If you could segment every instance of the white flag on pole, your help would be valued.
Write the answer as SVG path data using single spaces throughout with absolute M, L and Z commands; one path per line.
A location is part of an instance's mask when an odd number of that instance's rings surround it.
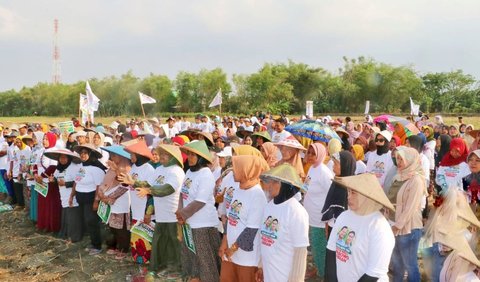
M 367 115 L 369 113 L 370 101 L 368 100 L 367 99 L 365 107 L 365 111 L 364 114 Z
M 80 94 L 79 104 L 81 115 L 81 123 L 85 125 L 88 120 L 88 116 L 90 112 L 88 105 L 88 102 L 87 95 L 83 94 Z
M 221 90 L 220 88 L 212 101 L 209 106 L 209 108 L 217 106 L 222 104 L 222 95 Z
M 419 114 L 420 106 L 420 105 L 414 103 L 411 97 L 410 97 L 411 113 L 411 115 L 413 115 L 417 116 Z
M 86 93 L 88 102 L 88 106 L 91 111 L 97 111 L 99 106 L 100 99 L 95 95 L 91 89 L 91 88 L 88 81 L 86 83 Z
M 141 104 L 149 104 L 156 103 L 156 100 L 153 98 L 140 92 L 138 92 L 140 98 Z

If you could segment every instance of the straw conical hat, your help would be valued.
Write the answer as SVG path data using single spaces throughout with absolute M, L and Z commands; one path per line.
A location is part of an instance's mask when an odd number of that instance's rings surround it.
M 129 152 L 131 154 L 133 153 L 152 159 L 153 156 L 152 155 L 150 149 L 148 149 L 146 142 L 142 140 L 140 140 L 140 141 L 136 143 L 125 147 L 125 151 Z
M 471 209 L 467 201 L 467 198 L 463 195 L 457 197 L 458 216 L 471 224 L 476 226 L 480 229 L 480 222 L 476 216 Z
M 353 190 L 395 212 L 395 209 L 392 203 L 388 199 L 378 180 L 374 174 L 368 173 L 362 174 L 353 176 L 341 177 L 335 177 L 333 181 L 338 183 L 343 186 Z
M 303 184 L 297 172 L 293 166 L 289 164 L 282 164 L 265 172 L 260 177 L 273 178 L 282 182 L 285 182 L 294 186 L 300 189 L 302 188 Z
M 70 156 L 74 159 L 78 161 L 80 161 L 80 157 L 77 152 L 73 152 L 67 149 L 61 148 L 63 149 L 61 149 L 56 148 L 46 149 L 43 155 L 48 158 L 58 161 L 60 155 L 66 155 Z
M 92 145 L 94 144 L 87 143 L 82 145 L 76 145 L 73 150 L 79 154 L 80 154 L 81 149 L 84 148 L 85 148 L 91 151 L 97 159 L 98 159 L 102 158 L 102 154 L 97 148 Z
M 253 136 L 262 137 L 270 142 L 271 142 L 271 137 L 269 133 L 267 132 L 269 131 L 258 131 L 260 132 L 256 132 L 251 135 Z
M 157 148 L 167 152 L 169 154 L 177 160 L 179 165 L 183 168 L 183 159 L 181 154 L 180 147 L 174 145 L 164 144 L 159 144 Z
M 198 132 L 198 135 L 200 135 L 204 136 L 204 140 L 206 143 L 208 148 L 209 147 L 210 147 L 214 145 L 214 143 L 213 138 L 211 133 L 207 132 Z
M 459 256 L 475 265 L 480 266 L 480 262 L 473 252 L 471 248 L 462 233 L 454 233 L 452 234 L 440 233 L 439 239 L 439 243 L 440 243 L 454 250 L 458 251 Z
M 192 152 L 202 157 L 208 161 L 208 162 L 212 163 L 212 157 L 210 153 L 204 140 L 195 140 L 188 143 L 181 147 L 180 148 L 181 150 L 188 151 Z
M 274 144 L 274 145 L 279 146 L 284 146 L 297 149 L 300 150 L 306 151 L 306 150 L 298 140 L 293 136 L 290 136 L 279 142 Z

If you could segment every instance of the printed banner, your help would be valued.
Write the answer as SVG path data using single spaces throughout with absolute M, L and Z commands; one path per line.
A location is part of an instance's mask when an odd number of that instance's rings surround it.
M 153 238 L 154 230 L 154 226 L 145 223 L 140 221 L 137 221 L 135 225 L 131 228 L 130 232 L 134 234 L 136 234 L 146 240 L 150 243 L 152 242 Z
M 97 211 L 97 215 L 101 218 L 102 222 L 107 223 L 108 223 L 111 211 L 111 209 L 110 205 L 107 204 L 101 201 L 100 200 L 99 205 Z
M 193 238 L 193 235 L 191 227 L 187 224 L 185 224 L 182 226 L 183 232 L 183 234 L 186 246 L 187 246 L 187 248 L 195 254 L 196 254 L 196 250 L 195 245 Z
M 34 190 L 38 192 L 38 193 L 44 197 L 46 197 L 48 193 L 48 184 L 41 183 L 35 182 Z

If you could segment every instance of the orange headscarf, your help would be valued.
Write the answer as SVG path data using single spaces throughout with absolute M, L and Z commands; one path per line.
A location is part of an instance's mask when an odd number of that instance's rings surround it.
M 401 144 L 401 145 L 405 145 L 407 136 L 406 135 L 405 130 L 403 125 L 399 123 L 396 123 L 394 127 L 394 131 L 393 135 L 394 135 L 400 138 Z
M 246 155 L 242 155 L 238 156 L 233 156 L 232 159 L 233 170 L 234 176 L 234 180 L 239 183 L 239 187 L 242 189 L 247 189 L 252 187 L 260 182 L 260 175 L 264 172 L 270 169 L 266 161 L 262 157 Z

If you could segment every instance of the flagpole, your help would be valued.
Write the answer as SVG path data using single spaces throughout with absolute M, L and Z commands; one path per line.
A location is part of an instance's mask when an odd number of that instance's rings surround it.
M 141 107 L 144 119 L 145 119 L 146 116 L 145 113 L 142 101 L 140 96 L 139 94 L 140 104 L 141 102 Z
M 222 107 L 223 99 L 221 99 L 222 101 L 222 103 L 220 103 L 219 108 L 219 113 L 221 119 L 222 117 Z M 220 95 L 222 95 L 221 88 L 219 88 Z M 222 98 L 224 97 L 219 96 Z
M 81 93 L 79 93 L 80 98 L 79 99 L 79 110 L 78 115 L 80 123 L 80 125 L 82 120 L 81 113 L 81 103 L 82 99 L 81 97 Z

